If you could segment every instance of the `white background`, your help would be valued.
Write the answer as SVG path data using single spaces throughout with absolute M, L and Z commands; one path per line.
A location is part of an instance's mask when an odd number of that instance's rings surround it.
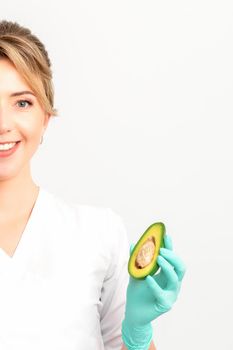
M 110 207 L 120 214 L 125 222 L 131 242 L 135 242 L 150 224 L 157 221 L 163 221 L 173 240 L 174 250 L 185 262 L 187 270 L 179 297 L 172 310 L 153 321 L 154 341 L 158 349 L 195 350 L 199 349 L 226 350 L 233 348 L 232 330 L 233 296 L 232 270 L 233 264 L 232 250 L 233 238 L 232 208 L 233 202 L 232 130 L 233 94 L 233 1 L 198 0 L 194 1 L 107 1 L 1 1 L 1 19 L 13 20 L 31 29 L 45 44 L 52 62 L 55 91 L 55 106 L 59 111 L 59 116 L 51 120 L 42 144 L 33 159 L 32 170 L 34 181 L 69 200 L 76 202 Z

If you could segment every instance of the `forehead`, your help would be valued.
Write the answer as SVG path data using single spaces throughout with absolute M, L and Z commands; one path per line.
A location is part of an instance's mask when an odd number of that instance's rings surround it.
M 27 84 L 23 78 L 16 69 L 15 67 L 9 60 L 5 59 L 0 59 L 0 94 L 9 96 L 10 95 L 15 92 L 22 91 L 31 91 L 30 87 Z

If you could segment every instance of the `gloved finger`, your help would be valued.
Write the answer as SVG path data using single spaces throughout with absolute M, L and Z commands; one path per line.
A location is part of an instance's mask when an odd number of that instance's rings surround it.
M 151 275 L 147 275 L 145 279 L 149 289 L 156 300 L 161 304 L 163 303 L 164 299 L 164 292 L 163 290 L 154 279 Z
M 166 234 L 164 236 L 164 242 L 165 248 L 170 249 L 168 250 L 173 250 L 173 245 L 172 240 L 170 235 Z
M 130 257 L 135 244 L 131 243 L 130 246 Z
M 166 289 L 169 290 L 176 290 L 178 286 L 179 280 L 178 282 L 178 277 L 175 271 L 174 272 L 174 267 L 164 258 L 160 255 L 159 255 L 157 259 L 157 262 L 161 268 L 165 276 L 167 284 Z
M 182 261 L 180 257 L 179 257 L 172 251 L 168 249 L 164 248 L 160 248 L 160 255 L 163 257 L 173 266 L 178 277 L 179 282 L 180 281 L 183 279 L 186 269 L 184 262 Z

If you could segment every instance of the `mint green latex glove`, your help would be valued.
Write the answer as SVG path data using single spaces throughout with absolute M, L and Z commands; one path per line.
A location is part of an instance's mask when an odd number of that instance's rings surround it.
M 181 282 L 184 276 L 186 268 L 182 260 L 173 252 L 172 241 L 170 236 L 166 234 L 164 236 L 164 248 L 160 248 L 160 253 L 157 259 L 157 263 L 161 267 L 160 271 L 152 276 L 148 275 L 143 280 L 138 280 L 129 275 L 129 281 L 127 289 L 126 300 L 125 317 L 122 323 L 122 338 L 124 343 L 128 350 L 148 350 L 153 337 L 153 329 L 151 323 L 156 318 L 170 310 L 177 299 L 181 286 Z M 130 256 L 133 249 L 133 245 L 130 246 Z

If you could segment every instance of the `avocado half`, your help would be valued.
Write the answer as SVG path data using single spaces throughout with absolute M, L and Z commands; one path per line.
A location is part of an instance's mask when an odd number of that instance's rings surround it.
M 160 247 L 164 247 L 164 243 L 163 239 L 166 232 L 165 225 L 161 222 L 157 222 L 152 224 L 151 224 L 143 234 L 135 245 L 129 259 L 128 264 L 128 271 L 131 276 L 136 279 L 144 279 L 148 275 L 154 275 L 159 268 L 159 266 L 156 261 L 159 254 Z

